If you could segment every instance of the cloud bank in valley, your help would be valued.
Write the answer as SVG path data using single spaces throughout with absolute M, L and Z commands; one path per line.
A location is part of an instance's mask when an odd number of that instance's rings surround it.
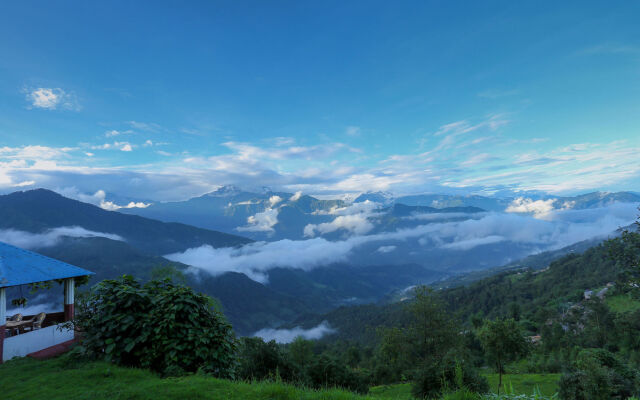
M 367 200 L 363 202 L 354 203 L 345 207 L 334 207 L 327 211 L 318 211 L 314 214 L 323 215 L 331 215 L 336 217 L 330 222 L 315 224 L 310 224 L 306 225 L 303 232 L 305 237 L 312 237 L 334 232 L 339 230 L 343 230 L 350 234 L 363 235 L 374 229 L 374 224 L 368 219 L 375 215 L 380 206 L 380 204 Z
M 279 343 L 292 343 L 298 336 L 308 340 L 316 340 L 321 338 L 326 335 L 334 333 L 336 330 L 331 328 L 327 321 L 324 321 L 320 324 L 313 328 L 306 330 L 300 327 L 296 327 L 292 329 L 278 329 L 266 328 L 256 332 L 251 336 L 263 338 L 266 341 L 274 340 Z
M 18 247 L 29 249 L 34 249 L 55 246 L 64 237 L 77 237 L 81 238 L 98 237 L 104 237 L 112 240 L 125 241 L 122 237 L 115 234 L 92 231 L 79 226 L 62 227 L 54 228 L 41 233 L 35 233 L 11 229 L 0 230 L 0 241 L 11 244 Z
M 369 243 L 379 243 L 378 254 L 382 255 L 397 243 L 416 238 L 424 251 L 435 248 L 453 251 L 466 251 L 479 246 L 508 241 L 514 243 L 531 245 L 537 251 L 558 249 L 580 241 L 611 234 L 617 229 L 631 224 L 636 219 L 637 205 L 629 203 L 617 203 L 603 208 L 580 210 L 558 210 L 548 214 L 544 220 L 528 215 L 505 213 L 482 213 L 462 221 L 436 222 L 417 226 L 413 228 L 367 235 L 355 235 L 343 240 L 332 241 L 319 237 L 303 240 L 282 240 L 271 242 L 257 242 L 237 248 L 216 248 L 205 246 L 189 249 L 184 252 L 167 255 L 166 258 L 193 266 L 196 270 L 216 275 L 231 271 L 243 273 L 256 281 L 264 283 L 268 282 L 268 270 L 278 267 L 308 270 L 329 264 L 348 261 L 354 249 Z

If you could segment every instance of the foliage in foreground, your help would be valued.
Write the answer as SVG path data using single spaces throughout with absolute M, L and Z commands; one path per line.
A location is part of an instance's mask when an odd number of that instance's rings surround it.
M 10 361 L 0 366 L 0 384 L 4 398 L 15 400 L 82 400 L 86 399 L 99 400 L 181 400 L 185 399 L 204 400 L 334 400 L 410 400 L 410 384 L 391 386 L 389 391 L 372 390 L 372 395 L 365 396 L 338 389 L 326 389 L 316 390 L 296 387 L 282 382 L 262 381 L 242 382 L 220 379 L 198 373 L 164 379 L 151 372 L 142 369 L 121 367 L 102 361 L 90 361 L 67 354 L 60 357 L 44 361 L 39 361 L 27 358 Z M 453 400 L 474 399 L 527 400 L 554 400 L 550 397 L 541 397 L 518 395 L 502 395 L 498 397 L 487 395 L 472 395 L 467 393 L 462 398 L 464 390 L 445 395 L 442 399 Z
M 235 356 L 236 346 L 233 333 L 223 314 L 217 311 L 211 299 L 185 286 L 173 284 L 170 280 L 155 280 L 143 285 L 128 275 L 116 280 L 105 280 L 93 287 L 84 300 L 79 302 L 75 326 L 82 332 L 83 341 L 79 351 L 91 357 L 104 359 L 121 365 L 146 368 L 165 375 L 178 375 L 199 370 L 221 377 L 233 377 L 236 360 Z
M 241 382 L 215 378 L 208 375 L 197 373 L 180 377 L 162 378 L 147 370 L 121 367 L 102 361 L 75 360 L 66 355 L 61 357 L 45 361 L 38 361 L 31 359 L 19 359 L 0 365 L 0 383 L 3 399 L 20 400 L 161 400 L 276 400 L 374 400 L 372 398 L 337 389 L 316 390 L 300 388 L 280 382 Z M 383 397 L 378 400 L 393 399 Z

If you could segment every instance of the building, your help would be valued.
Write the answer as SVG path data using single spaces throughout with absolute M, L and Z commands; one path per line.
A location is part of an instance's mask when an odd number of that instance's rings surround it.
M 87 270 L 29 251 L 4 243 L 0 241 L 0 363 L 15 357 L 21 357 L 47 350 L 74 340 L 75 334 L 73 329 L 58 327 L 60 323 L 73 320 L 74 314 L 74 298 L 75 278 L 84 277 L 94 274 Z M 54 281 L 53 288 L 61 283 L 63 287 L 64 303 L 64 311 L 46 314 L 43 320 L 38 319 L 36 315 L 24 315 L 21 321 L 8 321 L 12 316 L 6 315 L 7 305 L 7 289 L 12 287 Z

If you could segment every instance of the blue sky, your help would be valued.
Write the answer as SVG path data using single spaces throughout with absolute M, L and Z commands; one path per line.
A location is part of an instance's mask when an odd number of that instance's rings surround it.
M 640 190 L 640 164 L 640 2 L 606 2 L 380 2 L 362 1 L 340 2 L 111 2 L 12 2 L 0 4 L 0 191 L 40 187 L 90 194 L 100 190 L 133 198 L 167 200 L 189 198 L 228 183 L 251 188 L 262 186 L 324 195 L 380 190 L 402 193 L 440 192 L 493 194 L 534 191 L 573 193 L 595 190 Z

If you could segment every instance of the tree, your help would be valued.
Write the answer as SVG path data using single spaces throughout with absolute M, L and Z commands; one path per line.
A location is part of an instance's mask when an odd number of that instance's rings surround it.
M 584 349 L 579 354 L 573 366 L 573 371 L 562 376 L 559 383 L 559 397 L 564 400 L 593 400 L 628 399 L 638 391 L 640 377 L 635 369 L 630 368 L 612 353 L 603 349 Z
M 279 345 L 273 340 L 266 342 L 261 338 L 257 337 L 246 337 L 241 339 L 239 350 L 239 358 L 238 377 L 247 380 L 262 380 L 272 378 L 281 379 L 288 382 L 293 382 L 297 380 L 298 376 L 298 372 L 285 352 L 283 346 Z
M 173 284 L 170 280 L 154 281 L 142 285 L 131 276 L 125 276 L 117 280 L 104 280 L 92 288 L 86 297 L 79 300 L 74 326 L 83 333 L 83 341 L 80 350 L 90 357 L 101 358 L 126 366 L 149 368 L 164 375 L 175 375 L 199 370 L 211 373 L 219 377 L 234 377 L 236 344 L 232 329 L 223 314 L 215 308 L 212 299 L 185 286 Z
M 460 333 L 461 329 L 444 305 L 432 292 L 427 286 L 420 286 L 414 289 L 415 300 L 409 304 L 409 311 L 414 319 L 408 330 L 409 338 L 412 344 L 413 357 L 418 363 L 423 364 L 439 363 L 447 353 L 460 345 L 461 341 Z
M 313 344 L 310 340 L 305 340 L 302 336 L 298 336 L 289 346 L 289 352 L 291 359 L 301 370 L 305 370 L 309 365 L 313 359 L 314 355 L 313 350 Z
M 493 321 L 487 321 L 481 330 L 479 336 L 488 359 L 494 366 L 499 374 L 498 394 L 502 385 L 502 376 L 506 363 L 516 360 L 527 355 L 530 347 L 528 341 L 524 336 L 518 323 L 513 319 L 497 319 Z
M 327 354 L 322 354 L 313 361 L 308 370 L 310 381 L 313 387 L 318 388 L 340 387 L 360 393 L 366 394 L 369 391 L 368 378 L 358 371 L 350 369 L 334 357 Z
M 422 398 L 434 398 L 438 396 L 446 389 L 462 389 L 461 385 L 475 391 L 484 391 L 488 386 L 485 379 L 474 370 L 470 361 L 472 357 L 462 348 L 463 340 L 462 329 L 457 320 L 452 316 L 438 296 L 425 286 L 421 286 L 414 289 L 414 298 L 407 306 L 412 319 L 407 329 L 388 329 L 381 343 L 381 352 L 396 365 L 404 365 L 413 369 L 412 374 L 414 379 L 413 392 L 415 396 Z M 457 365 L 465 371 L 461 376 L 460 382 L 455 381 L 455 372 Z
M 640 296 L 640 234 L 626 230 L 621 233 L 620 238 L 611 239 L 607 241 L 610 256 L 615 262 L 622 272 L 618 282 L 622 291 L 629 291 L 633 295 Z M 640 230 L 640 220 L 636 223 Z

